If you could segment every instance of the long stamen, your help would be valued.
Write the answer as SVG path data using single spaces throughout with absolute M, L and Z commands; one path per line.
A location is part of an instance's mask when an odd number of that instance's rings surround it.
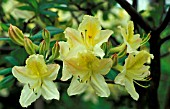
M 136 84 L 144 88 L 146 88 L 150 87 L 150 84 L 146 86 L 140 84 L 136 81 L 134 81 Z

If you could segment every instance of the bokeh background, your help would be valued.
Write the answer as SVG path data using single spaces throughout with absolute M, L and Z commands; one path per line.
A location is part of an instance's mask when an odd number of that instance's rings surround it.
M 3 69 L 9 70 L 7 74 L 0 73 L 0 104 L 0 109 L 22 109 L 19 103 L 19 99 L 22 85 L 15 80 L 11 75 L 11 68 L 15 65 L 19 63 L 19 65 L 24 65 L 24 61 L 28 56 L 22 47 L 17 46 L 8 40 L 8 30 L 10 23 L 20 28 L 26 36 L 33 36 L 44 28 L 50 28 L 54 30 L 57 28 L 64 30 L 67 27 L 77 28 L 81 21 L 83 16 L 87 14 L 92 15 L 98 17 L 103 29 L 110 29 L 114 31 L 114 33 L 110 39 L 113 46 L 116 46 L 123 42 L 118 26 L 126 27 L 127 21 L 131 20 L 138 19 L 138 17 L 130 16 L 124 8 L 122 8 L 118 1 L 123 1 L 121 0 L 0 0 L 0 67 L 0 72 Z M 140 101 L 134 101 L 127 93 L 122 86 L 111 84 L 109 85 L 111 92 L 111 96 L 107 98 L 103 98 L 97 97 L 91 89 L 89 89 L 84 93 L 80 95 L 71 97 L 68 96 L 66 90 L 70 84 L 66 83 L 57 83 L 58 87 L 60 91 L 61 99 L 58 101 L 55 100 L 49 101 L 44 100 L 42 97 L 30 106 L 27 108 L 32 109 L 72 109 L 70 108 L 79 109 L 146 109 L 151 109 L 148 105 L 148 98 L 153 95 L 146 94 L 147 90 L 140 87 L 136 85 L 137 91 L 140 95 Z M 128 0 L 128 1 L 136 12 L 155 30 L 162 22 L 167 15 L 170 4 L 170 0 Z M 160 63 L 161 72 L 156 72 L 161 74 L 157 92 L 158 92 L 158 98 L 159 104 L 161 109 L 170 109 L 170 45 L 169 38 L 160 46 L 160 55 L 159 57 L 161 64 Z M 168 20 L 167 26 L 161 33 L 159 38 L 170 37 L 170 24 Z M 142 35 L 148 34 L 141 26 L 134 22 L 135 24 L 135 33 Z M 63 33 L 61 33 L 54 36 L 52 40 L 66 40 Z M 150 45 L 148 42 L 143 48 L 149 51 L 150 49 Z M 155 68 L 160 66 L 154 66 Z

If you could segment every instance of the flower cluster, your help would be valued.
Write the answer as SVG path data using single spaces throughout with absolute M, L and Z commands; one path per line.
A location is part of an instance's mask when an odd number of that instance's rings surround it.
M 116 47 L 107 47 L 107 43 L 109 38 L 114 32 L 110 30 L 102 30 L 100 24 L 100 23 L 96 17 L 85 15 L 81 24 L 79 25 L 78 30 L 69 27 L 65 29 L 64 33 L 67 41 L 60 41 L 55 43 L 50 53 L 50 34 L 47 30 L 43 30 L 42 35 L 44 40 L 38 45 L 34 44 L 29 38 L 24 36 L 21 30 L 16 27 L 11 25 L 9 29 L 9 34 L 12 41 L 21 46 L 25 46 L 26 52 L 30 55 L 26 62 L 26 66 L 14 66 L 12 70 L 13 75 L 22 83 L 24 83 L 24 87 L 21 93 L 20 100 L 21 106 L 26 107 L 28 106 L 38 98 L 42 95 L 47 100 L 55 99 L 59 100 L 59 92 L 54 82 L 53 82 L 57 77 L 60 66 L 53 61 L 57 59 L 63 61 L 62 74 L 61 80 L 66 81 L 71 80 L 70 86 L 68 87 L 67 92 L 69 96 L 80 94 L 90 88 L 100 97 L 107 97 L 110 95 L 110 91 L 108 85 L 105 80 L 105 75 L 107 75 L 111 69 L 116 70 L 120 72 L 116 77 L 114 81 L 116 85 L 117 84 L 124 86 L 127 91 L 131 96 L 134 100 L 138 100 L 139 96 L 134 87 L 134 82 L 141 81 L 145 81 L 147 76 L 150 74 L 149 67 L 144 64 L 147 63 L 148 59 L 153 58 L 153 56 L 147 52 L 143 50 L 138 51 L 140 47 L 147 39 L 141 39 L 139 34 L 134 35 L 134 26 L 132 21 L 129 21 L 127 28 L 122 28 L 120 27 L 124 42 L 120 45 Z M 119 59 L 122 57 L 126 57 L 125 64 L 119 63 Z M 102 46 L 106 45 L 107 50 Z M 51 52 L 51 56 L 47 56 L 50 54 Z

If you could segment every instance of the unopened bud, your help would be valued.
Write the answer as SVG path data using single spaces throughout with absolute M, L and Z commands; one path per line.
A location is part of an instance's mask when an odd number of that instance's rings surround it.
M 116 66 L 118 62 L 118 55 L 117 54 L 113 54 L 111 58 L 112 58 L 113 64 L 112 66 Z
M 48 48 L 49 48 L 50 44 L 50 32 L 48 30 L 44 29 L 43 28 L 42 35 L 42 36 L 45 41 Z
M 124 57 L 127 53 L 127 46 L 125 46 L 125 48 L 121 50 L 118 54 L 118 58 L 120 58 Z
M 44 40 L 40 43 L 39 48 L 39 54 L 46 56 L 45 55 L 47 49 L 47 46 L 45 40 Z
M 35 54 L 35 50 L 33 42 L 27 37 L 24 37 L 24 45 L 26 52 L 30 55 Z
M 59 45 L 57 40 L 52 49 L 52 55 L 51 55 L 49 60 L 55 60 L 59 55 Z
M 8 30 L 9 37 L 10 37 L 13 42 L 19 45 L 24 46 L 24 35 L 20 29 L 15 26 L 14 26 L 10 24 L 10 26 Z

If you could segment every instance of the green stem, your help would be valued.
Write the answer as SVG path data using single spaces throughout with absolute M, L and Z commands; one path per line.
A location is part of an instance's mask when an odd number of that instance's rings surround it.
M 109 54 L 114 54 L 114 53 L 122 51 L 126 46 L 126 44 L 124 43 L 119 46 L 115 47 L 114 47 L 109 50 Z
M 114 69 L 120 72 L 123 70 L 123 66 L 119 64 L 116 65 L 111 67 Z
M 9 38 L 0 38 L 0 41 L 11 41 L 11 39 Z

